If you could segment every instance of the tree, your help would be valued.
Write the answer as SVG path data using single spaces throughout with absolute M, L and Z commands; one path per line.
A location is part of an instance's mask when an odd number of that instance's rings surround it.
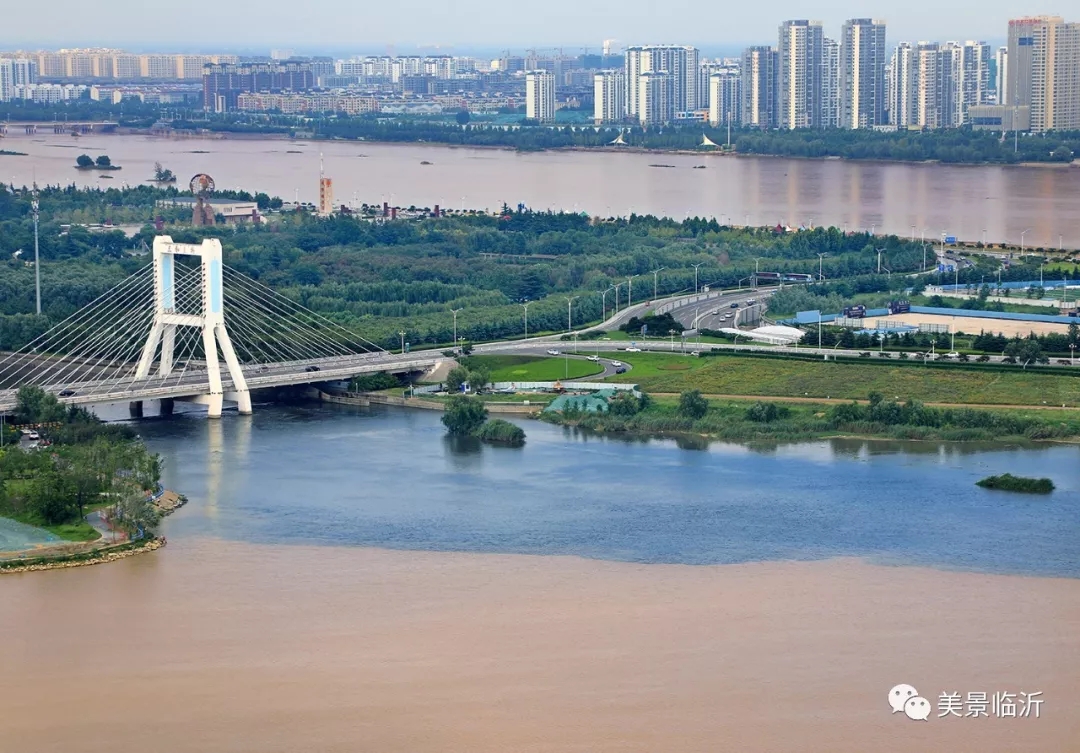
M 709 405 L 707 401 L 698 390 L 683 391 L 680 396 L 677 413 L 681 416 L 696 420 L 705 416 L 708 410 Z
M 261 192 L 255 194 L 255 201 L 260 211 L 267 211 L 270 207 L 271 200 L 268 194 Z
M 468 436 L 474 434 L 487 421 L 488 411 L 481 401 L 477 398 L 460 395 L 450 397 L 445 411 L 441 419 L 449 434 L 457 436 Z
M 1080 325 L 1076 322 L 1071 322 L 1068 327 L 1068 340 L 1070 343 L 1080 345 Z
M 171 182 L 176 180 L 175 176 L 171 170 L 163 168 L 160 162 L 155 162 L 154 169 L 154 180 L 158 182 Z
M 759 423 L 769 423 L 782 417 L 786 414 L 786 409 L 782 409 L 774 403 L 758 401 L 746 409 L 745 416 L 747 420 Z
M 76 161 L 78 167 L 83 168 L 88 168 L 94 166 L 94 161 L 89 155 L 83 154 L 78 156 Z
M 461 386 L 469 380 L 469 371 L 464 367 L 459 365 L 449 371 L 446 378 L 445 385 L 448 392 L 457 393 L 461 391 Z
M 19 388 L 16 397 L 17 401 L 16 410 L 19 417 L 26 423 L 47 423 L 63 421 L 66 413 L 64 406 L 60 404 L 55 396 L 38 387 L 32 386 L 24 386 Z
M 614 415 L 624 417 L 630 417 L 636 415 L 643 407 L 642 402 L 629 391 L 622 391 L 609 401 L 609 412 Z
M 465 125 L 469 123 L 471 118 L 469 111 L 466 109 L 462 109 L 456 113 L 455 118 L 456 122 L 460 125 Z
M 98 168 L 107 168 L 111 167 L 111 159 L 106 155 L 101 155 L 96 158 L 95 163 Z
M 479 391 L 488 385 L 490 381 L 490 370 L 482 366 L 468 370 L 468 381 L 471 388 L 475 391 Z
M 1041 347 L 1037 341 L 1025 339 L 1023 340 L 1013 340 L 1005 347 L 1004 352 L 1005 356 L 1009 357 L 1022 364 L 1038 361 L 1042 354 Z

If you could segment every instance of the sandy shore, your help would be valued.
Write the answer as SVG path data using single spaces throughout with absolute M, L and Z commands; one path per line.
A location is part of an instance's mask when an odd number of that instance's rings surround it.
M 568 558 L 245 545 L 186 538 L 156 553 L 112 565 L 4 578 L 0 614 L 0 662 L 9 691 L 0 707 L 0 750 L 50 751 L 538 751 L 819 751 L 832 753 L 1076 751 L 1080 742 L 1080 580 L 1022 578 L 873 565 L 850 560 L 709 567 L 622 564 Z M 908 719 L 889 713 L 887 691 L 904 681 L 936 702 L 941 691 L 1043 691 L 1042 719 Z

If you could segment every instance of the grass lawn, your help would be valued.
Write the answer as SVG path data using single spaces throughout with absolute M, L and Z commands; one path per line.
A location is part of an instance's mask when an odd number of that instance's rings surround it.
M 1025 373 L 1020 370 L 977 370 L 929 368 L 916 365 L 900 366 L 728 356 L 701 358 L 642 353 L 619 356 L 633 366 L 632 372 L 613 378 L 617 381 L 637 383 L 645 391 L 674 393 L 695 388 L 707 394 L 758 395 L 793 397 L 821 397 L 863 399 L 872 391 L 903 401 L 910 399 L 928 402 L 1009 405 L 1080 405 L 1080 378 L 1065 375 Z
M 482 365 L 491 369 L 491 382 L 511 382 L 552 381 L 570 378 L 580 378 L 602 373 L 604 367 L 599 364 L 579 358 L 545 357 L 510 355 L 477 355 L 462 359 L 467 368 Z

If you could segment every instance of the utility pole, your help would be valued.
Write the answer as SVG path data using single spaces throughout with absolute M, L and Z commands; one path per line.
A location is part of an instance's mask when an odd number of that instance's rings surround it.
M 519 305 L 523 305 L 524 313 L 525 339 L 528 340 L 528 324 L 527 313 L 530 302 L 525 302 Z
M 580 296 L 575 296 L 571 297 L 565 297 L 568 305 L 568 333 L 572 332 L 572 313 L 571 315 L 572 307 L 572 302 Z
M 817 254 L 819 257 L 819 281 L 823 280 L 823 258 L 827 253 L 822 252 Z
M 654 294 L 653 299 L 655 300 L 657 297 L 658 273 L 662 271 L 666 270 L 666 266 L 653 271 L 654 277 Z
M 695 271 L 695 283 L 694 287 L 695 291 L 695 295 L 698 291 L 698 271 L 700 266 L 704 265 L 704 263 L 700 263 L 696 264 L 692 264 Z
M 613 285 L 615 292 L 615 314 L 617 315 L 619 312 L 619 288 L 621 287 L 621 283 Z
M 407 332 L 403 331 L 399 331 L 399 335 L 401 339 L 401 353 L 404 354 L 405 350 L 404 338 Z
M 35 181 L 33 186 L 31 207 L 34 229 L 35 279 L 36 309 L 36 313 L 40 316 L 42 312 L 41 303 L 40 269 L 39 246 L 39 196 L 37 186 Z
M 633 276 L 628 276 L 627 280 L 628 288 L 628 292 L 627 305 L 628 307 L 632 305 L 632 282 Z
M 601 292 L 602 298 L 602 321 L 606 321 L 606 293 L 614 289 L 613 286 Z

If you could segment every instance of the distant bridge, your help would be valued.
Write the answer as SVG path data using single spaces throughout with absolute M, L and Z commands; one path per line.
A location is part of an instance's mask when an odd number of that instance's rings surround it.
M 120 126 L 117 122 L 105 121 L 100 122 L 78 121 L 56 121 L 49 123 L 16 123 L 10 122 L 0 123 L 0 136 L 15 132 L 22 132 L 28 135 L 43 133 L 63 134 L 67 133 L 86 134 L 97 132 L 106 133 L 113 131 Z

